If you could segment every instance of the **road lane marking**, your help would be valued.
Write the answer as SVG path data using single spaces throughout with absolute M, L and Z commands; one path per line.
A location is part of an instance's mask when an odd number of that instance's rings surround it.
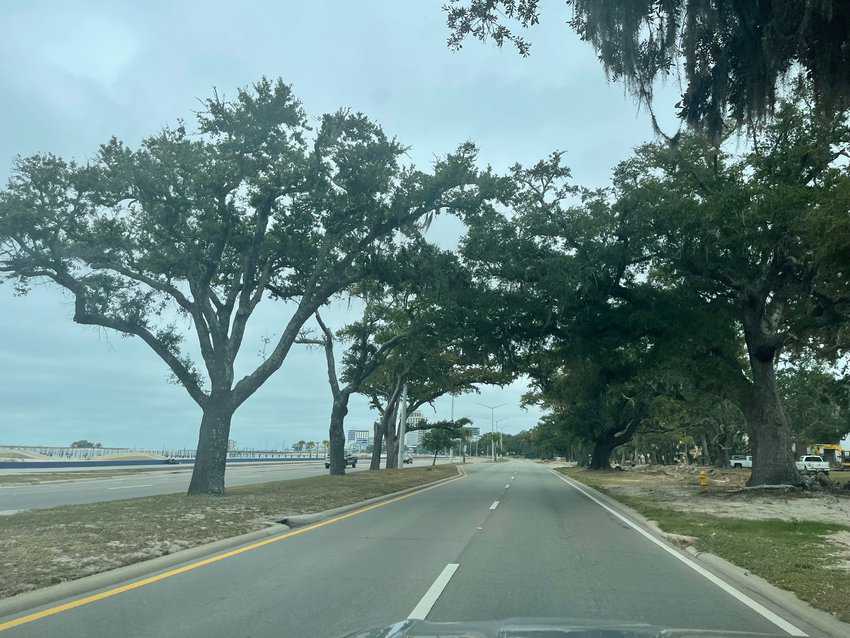
M 676 551 L 650 533 L 597 498 L 587 491 L 577 482 L 553 470 L 553 474 L 588 498 L 659 547 L 698 573 L 730 595 L 790 635 L 800 637 L 809 637 L 806 633 L 725 581 L 715 575 L 692 560 Z
M 495 510 L 498 506 L 500 501 L 496 500 L 491 505 L 489 509 L 491 510 Z
M 299 528 L 219 554 L 214 555 L 167 571 L 93 594 L 4 622 L 0 622 L 0 632 L 99 601 L 161 581 L 253 550 L 339 522 L 437 488 L 468 477 L 462 468 L 458 468 L 460 475 L 387 500 L 360 508 L 329 519 Z
M 139 485 L 127 485 L 111 487 L 105 488 L 108 490 L 113 490 L 128 489 L 137 488 L 150 487 L 154 485 L 150 484 L 141 484 Z
M 407 619 L 421 620 L 425 620 L 428 615 L 452 577 L 459 567 L 458 563 L 449 563 L 444 568 L 422 598 L 410 613 Z

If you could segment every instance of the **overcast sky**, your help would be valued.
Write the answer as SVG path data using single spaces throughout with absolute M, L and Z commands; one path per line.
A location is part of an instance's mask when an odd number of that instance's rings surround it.
M 543 24 L 531 32 L 532 56 L 523 60 L 512 50 L 469 41 L 461 52 L 448 52 L 441 0 L 426 1 L 194 2 L 107 2 L 8 0 L 3 3 L 0 79 L 4 127 L 0 136 L 0 176 L 5 183 L 14 156 L 47 151 L 84 161 L 113 134 L 131 145 L 179 118 L 190 120 L 214 87 L 228 95 L 264 75 L 290 82 L 312 117 L 345 106 L 366 113 L 410 148 L 409 161 L 423 167 L 467 139 L 479 144 L 481 161 L 502 170 L 515 162 L 530 163 L 557 149 L 565 150 L 577 183 L 605 185 L 612 167 L 652 135 L 649 119 L 617 85 L 608 83 L 590 47 L 578 40 L 565 24 L 569 14 L 560 0 L 545 3 Z M 0 443 L 64 445 L 83 437 L 112 446 L 195 447 L 200 411 L 181 387 L 168 384 L 165 366 L 140 341 L 72 322 L 72 300 L 49 285 L 36 287 L 28 297 L 16 298 L 9 284 L 0 286 L 0 410 Z M 236 413 L 231 436 L 243 447 L 326 439 L 330 400 L 321 353 L 294 348 L 279 372 Z M 504 431 L 515 432 L 535 425 L 540 412 L 519 408 L 522 382 L 507 388 L 483 388 L 481 394 L 455 398 L 455 416 L 468 416 L 486 432 L 491 414 L 477 403 L 507 404 L 495 411 Z M 242 361 L 248 366 L 259 351 L 262 337 L 277 334 L 288 308 L 262 303 L 249 331 Z M 354 398 L 346 427 L 368 428 L 374 417 L 361 397 Z M 462 230 L 456 222 L 439 221 L 431 236 L 442 245 L 454 244 Z M 670 113 L 677 87 L 668 87 L 658 105 L 662 121 L 674 127 Z M 449 418 L 450 401 L 447 397 L 425 412 L 425 417 Z M 345 321 L 345 308 L 338 304 L 329 315 L 337 327 Z

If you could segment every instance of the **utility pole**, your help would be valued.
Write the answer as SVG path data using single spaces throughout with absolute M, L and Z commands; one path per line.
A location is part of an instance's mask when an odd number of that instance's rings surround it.
M 496 460 L 495 445 L 495 435 L 494 410 L 507 404 L 504 403 L 493 406 L 481 403 L 477 404 L 481 406 L 491 410 L 491 454 L 493 462 L 497 461 Z
M 406 432 L 407 410 L 407 382 L 403 386 L 401 401 L 399 436 L 397 443 L 398 447 L 398 468 L 400 469 L 404 467 L 404 447 Z
M 505 417 L 500 419 L 496 421 L 496 426 L 500 426 L 499 433 L 499 446 L 500 454 L 504 457 L 503 442 L 503 430 L 500 424 L 509 419 L 509 417 Z

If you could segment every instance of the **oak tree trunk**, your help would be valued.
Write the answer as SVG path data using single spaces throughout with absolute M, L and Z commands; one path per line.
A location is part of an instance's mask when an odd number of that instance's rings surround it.
M 385 468 L 389 469 L 398 468 L 398 436 L 392 423 L 389 423 L 385 435 L 387 452 Z
M 384 432 L 386 451 L 386 457 L 385 468 L 390 469 L 398 467 L 398 434 L 396 430 L 397 402 L 387 406 L 383 419 L 384 423 Z
M 383 431 L 383 420 L 382 420 L 375 423 L 374 427 L 373 448 L 370 465 L 370 471 L 375 471 L 380 469 L 380 461 L 383 445 L 384 432 Z
M 776 387 L 774 357 L 774 352 L 765 352 L 755 348 L 750 348 L 750 363 L 753 382 L 746 410 L 750 433 L 753 464 L 749 485 L 797 484 L 800 479 L 794 461 L 791 445 L 791 431 Z
M 332 410 L 329 429 L 329 441 L 330 445 L 329 454 L 330 469 L 329 470 L 330 475 L 345 475 L 345 450 L 344 419 L 348 412 L 348 405 L 349 394 L 341 393 L 339 397 L 334 400 Z
M 596 440 L 592 451 L 589 469 L 594 470 L 606 470 L 610 469 L 610 458 L 615 446 L 614 442 L 609 438 L 605 437 Z
M 224 483 L 227 451 L 231 421 L 234 410 L 228 397 L 219 397 L 211 396 L 209 402 L 204 409 L 193 471 L 188 491 L 189 495 L 211 494 L 220 496 L 225 490 Z

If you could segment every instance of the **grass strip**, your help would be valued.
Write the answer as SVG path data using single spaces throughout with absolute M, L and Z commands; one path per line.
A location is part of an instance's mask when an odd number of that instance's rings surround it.
M 606 488 L 606 473 L 589 471 L 578 468 L 557 468 L 561 473 L 590 486 L 633 508 L 658 525 L 664 532 L 695 537 L 697 550 L 710 552 L 754 573 L 771 583 L 796 595 L 813 606 L 831 613 L 842 621 L 850 622 L 850 565 L 829 537 L 838 534 L 850 534 L 850 526 L 811 521 L 747 520 L 684 512 L 660 506 L 650 498 L 619 495 Z
M 6 474 L 0 475 L 0 484 L 18 485 L 37 484 L 59 481 L 70 481 L 92 479 L 103 479 L 154 472 L 167 473 L 179 473 L 178 466 L 164 466 L 160 468 L 149 468 L 102 470 L 61 471 L 49 472 L 36 472 L 32 471 L 15 474 Z M 192 465 L 186 465 L 184 471 L 191 471 Z
M 313 513 L 375 497 L 456 475 L 455 465 L 353 473 L 343 476 L 320 476 L 229 488 L 225 496 L 192 496 L 173 494 L 68 506 L 24 512 L 0 518 L 0 598 L 74 579 L 203 544 L 261 529 L 286 515 Z

